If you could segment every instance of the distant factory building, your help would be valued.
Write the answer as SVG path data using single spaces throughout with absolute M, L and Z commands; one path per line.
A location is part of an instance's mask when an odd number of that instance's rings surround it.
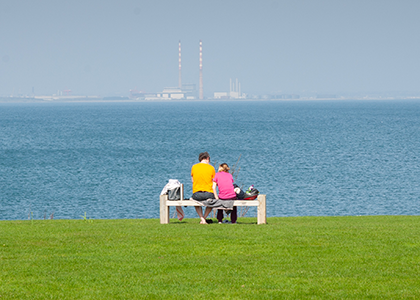
M 185 98 L 188 99 L 196 99 L 197 97 L 197 93 L 196 84 L 189 83 L 191 84 L 182 84 L 182 91 L 185 95 Z
M 245 94 L 244 96 L 241 92 L 241 86 L 240 81 L 239 83 L 237 78 L 236 81 L 236 86 L 234 81 L 233 83 L 231 78 L 230 80 L 230 90 L 229 94 L 230 98 L 234 99 L 241 98 L 245 98 Z
M 181 89 L 176 87 L 177 88 L 167 87 L 169 88 L 164 88 L 164 89 L 161 93 L 157 93 L 157 98 L 166 99 L 183 99 L 185 98 L 185 94 Z
M 214 99 L 239 99 L 244 98 L 247 96 L 246 95 L 241 93 L 241 86 L 237 78 L 236 81 L 236 85 L 230 78 L 230 84 L 229 93 L 225 92 L 215 92 L 214 95 Z
M 214 99 L 229 99 L 229 94 L 226 92 L 215 92 L 214 95 Z
M 156 99 L 156 93 L 147 93 L 143 91 L 139 91 L 136 89 L 132 89 L 134 90 L 130 90 L 130 94 L 129 98 L 133 100 L 147 100 Z

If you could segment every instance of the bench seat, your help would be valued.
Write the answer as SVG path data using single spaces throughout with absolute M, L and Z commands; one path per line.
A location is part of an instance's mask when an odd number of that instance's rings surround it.
M 169 206 L 204 206 L 192 200 L 168 200 L 168 195 L 160 195 L 160 224 L 168 224 L 170 220 L 169 215 Z M 248 207 L 253 206 L 257 207 L 258 212 L 257 215 L 257 224 L 266 224 L 266 195 L 261 194 L 254 200 L 234 200 L 234 206 L 243 206 Z

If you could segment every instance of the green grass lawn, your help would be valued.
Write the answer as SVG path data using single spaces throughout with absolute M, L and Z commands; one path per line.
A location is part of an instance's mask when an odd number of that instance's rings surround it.
M 0 299 L 188 299 L 192 298 L 211 299 L 265 299 L 292 298 L 337 299 L 386 298 L 393 299 L 420 298 L 420 216 L 364 216 L 360 217 L 308 217 L 268 218 L 268 225 L 257 225 L 254 218 L 240 218 L 237 225 L 221 224 L 198 225 L 198 218 L 179 222 L 173 219 L 169 225 L 161 225 L 158 220 L 95 220 L 91 222 L 78 220 L 0 221 Z

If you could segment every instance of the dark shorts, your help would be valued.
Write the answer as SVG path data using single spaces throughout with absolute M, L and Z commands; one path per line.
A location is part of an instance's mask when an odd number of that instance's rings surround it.
M 192 196 L 193 199 L 197 201 L 202 201 L 210 199 L 215 199 L 215 197 L 213 193 L 208 192 L 204 192 L 198 191 L 200 192 L 195 192 Z

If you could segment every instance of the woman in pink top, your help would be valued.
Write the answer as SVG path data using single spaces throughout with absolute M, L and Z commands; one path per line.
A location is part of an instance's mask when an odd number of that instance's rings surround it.
M 236 194 L 234 190 L 233 182 L 233 178 L 229 171 L 230 169 L 226 163 L 224 163 L 219 166 L 218 173 L 214 175 L 213 182 L 213 191 L 216 199 L 227 200 L 236 200 L 237 198 Z M 231 220 L 232 224 L 235 224 L 237 220 L 237 208 L 233 207 L 231 214 Z M 218 209 L 217 216 L 218 222 L 222 224 L 223 218 L 223 210 Z M 220 192 L 217 193 L 216 186 Z

